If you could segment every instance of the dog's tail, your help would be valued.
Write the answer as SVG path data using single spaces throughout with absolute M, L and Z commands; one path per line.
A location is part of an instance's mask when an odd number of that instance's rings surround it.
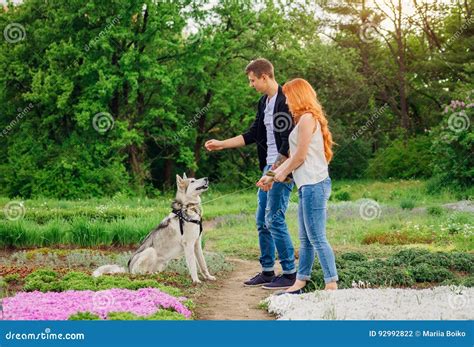
M 103 265 L 96 269 L 92 274 L 93 277 L 98 277 L 104 274 L 124 273 L 128 273 L 127 269 L 118 265 Z

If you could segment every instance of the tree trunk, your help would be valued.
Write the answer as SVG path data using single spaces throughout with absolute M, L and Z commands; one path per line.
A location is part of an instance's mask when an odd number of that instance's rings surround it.
M 145 177 L 145 174 L 143 170 L 143 150 L 134 144 L 133 144 L 128 147 L 129 158 L 129 162 L 131 170 L 133 181 L 136 188 L 139 189 L 143 188 L 144 181 Z
M 405 49 L 404 38 L 402 28 L 402 5 L 401 0 L 399 0 L 397 10 L 398 8 L 398 14 L 397 27 L 395 28 L 396 34 L 397 47 L 398 79 L 399 90 L 401 123 L 402 126 L 406 131 L 405 137 L 407 135 L 409 128 L 408 105 L 406 93 L 406 76 L 405 53 Z
M 166 158 L 164 163 L 163 178 L 164 185 L 169 186 L 173 185 L 172 184 L 172 176 L 174 164 L 174 161 L 168 158 Z

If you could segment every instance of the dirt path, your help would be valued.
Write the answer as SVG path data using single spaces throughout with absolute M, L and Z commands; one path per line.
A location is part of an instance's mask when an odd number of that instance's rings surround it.
M 269 296 L 271 292 L 258 287 L 254 288 L 244 287 L 242 283 L 256 273 L 260 268 L 260 264 L 256 261 L 252 261 L 237 259 L 228 259 L 234 266 L 234 270 L 226 275 L 225 278 L 218 278 L 216 285 L 208 289 L 195 300 L 197 318 L 203 320 L 272 320 L 274 317 L 258 307 L 259 302 L 263 299 Z

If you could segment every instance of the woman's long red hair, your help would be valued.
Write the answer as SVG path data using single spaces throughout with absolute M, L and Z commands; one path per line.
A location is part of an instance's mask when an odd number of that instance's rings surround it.
M 323 137 L 325 156 L 328 163 L 330 162 L 333 156 L 332 145 L 333 147 L 333 141 L 331 133 L 328 126 L 328 122 L 323 109 L 318 99 L 315 91 L 309 83 L 305 80 L 300 78 L 296 78 L 284 84 L 282 90 L 286 97 L 290 112 L 291 112 L 296 123 L 303 114 L 307 113 L 311 113 L 314 119 L 320 124 Z

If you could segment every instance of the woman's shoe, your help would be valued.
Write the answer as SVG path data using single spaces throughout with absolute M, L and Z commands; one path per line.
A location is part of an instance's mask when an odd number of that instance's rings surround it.
M 288 294 L 295 295 L 302 294 L 304 293 L 303 289 L 299 289 L 297 290 L 288 292 L 284 291 L 277 294 L 275 295 L 281 295 Z

